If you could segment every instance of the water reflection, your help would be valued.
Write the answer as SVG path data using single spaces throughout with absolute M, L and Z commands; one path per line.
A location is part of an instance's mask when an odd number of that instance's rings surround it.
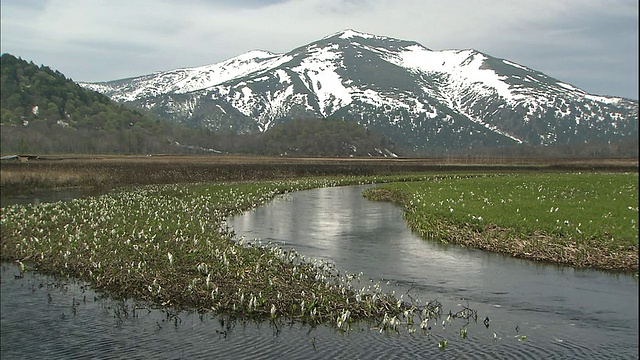
M 334 261 L 338 269 L 353 273 L 363 272 L 367 278 L 388 280 L 398 287 L 398 293 L 407 292 L 427 299 L 436 298 L 451 308 L 468 303 L 483 317 L 491 317 L 491 329 L 499 334 L 517 335 L 522 331 L 544 343 L 589 349 L 606 349 L 613 343 L 621 343 L 627 354 L 636 354 L 638 347 L 638 281 L 631 276 L 562 267 L 506 257 L 496 254 L 423 240 L 408 230 L 398 208 L 388 203 L 369 202 L 360 195 L 366 187 L 343 187 L 312 190 L 293 194 L 285 201 L 279 201 L 228 220 L 229 225 L 239 234 L 248 239 L 258 238 L 292 247 L 306 256 Z
M 69 201 L 78 198 L 101 195 L 107 193 L 110 189 L 74 188 L 64 188 L 66 189 L 54 190 L 47 190 L 39 191 L 26 195 L 9 195 L 3 194 L 0 197 L 0 207 L 4 207 L 15 204 L 24 205 L 46 203 L 60 201 Z
M 455 322 L 445 328 L 434 322 L 431 336 L 419 332 L 413 335 L 388 333 L 383 334 L 371 329 L 369 324 L 355 324 L 351 332 L 343 333 L 326 326 L 311 327 L 284 322 L 277 324 L 230 321 L 207 313 L 174 313 L 147 307 L 143 304 L 110 300 L 79 284 L 27 272 L 22 278 L 15 277 L 19 272 L 16 265 L 3 263 L 1 273 L 1 358 L 171 358 L 281 358 L 285 359 L 370 358 L 404 358 L 408 359 L 440 357 L 449 358 L 482 359 L 601 358 L 606 359 L 635 358 L 634 346 L 617 338 L 606 337 L 594 343 L 573 340 L 570 334 L 547 341 L 540 335 L 549 329 L 545 325 L 533 324 L 529 330 L 523 321 L 520 332 L 528 335 L 527 341 L 518 341 L 515 329 L 507 333 L 500 318 L 492 318 L 490 328 L 486 330 L 482 324 L 469 324 L 468 339 L 463 339 L 457 334 L 461 323 Z M 448 346 L 444 352 L 438 348 L 438 340 L 448 339 Z M 583 329 L 575 328 L 573 334 L 587 334 Z
M 118 303 L 107 299 L 99 300 L 91 290 L 70 285 L 62 288 L 48 286 L 56 281 L 30 272 L 17 279 L 19 272 L 15 264 L 3 264 L 0 283 L 1 358 L 208 358 L 402 358 L 439 357 L 481 359 L 541 358 L 586 359 L 638 359 L 638 282 L 630 276 L 552 266 L 422 240 L 407 230 L 399 209 L 390 204 L 369 202 L 361 197 L 362 186 L 313 190 L 297 193 L 227 221 L 244 238 L 285 243 L 307 256 L 334 261 L 339 269 L 353 273 L 364 272 L 366 278 L 389 280 L 393 289 L 425 300 L 438 299 L 446 312 L 458 310 L 467 304 L 478 311 L 480 322 L 468 324 L 468 339 L 462 339 L 457 333 L 464 324 L 457 321 L 444 327 L 433 322 L 433 335 L 380 333 L 369 324 L 356 324 L 350 333 L 341 333 L 325 326 L 311 328 L 298 324 L 283 324 L 276 334 L 270 324 L 238 323 L 226 337 L 217 316 L 181 313 L 179 323 L 167 322 L 166 313 L 152 309 L 139 311 L 137 317 L 117 315 Z M 445 352 L 438 349 L 438 339 L 447 339 L 449 343 Z M 486 329 L 481 320 L 490 317 L 490 326 Z M 527 341 L 518 341 L 522 335 L 527 335 Z

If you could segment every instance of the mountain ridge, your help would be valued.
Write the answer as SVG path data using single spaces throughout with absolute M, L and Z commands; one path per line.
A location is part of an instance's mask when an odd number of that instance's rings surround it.
M 431 50 L 416 42 L 363 33 L 348 28 L 280 55 L 257 49 L 216 64 L 159 72 L 143 76 L 100 83 L 80 83 L 85 87 L 102 93 L 117 101 L 148 109 L 189 126 L 240 133 L 263 132 L 277 124 L 297 118 L 333 118 L 349 120 L 388 136 L 396 143 L 415 150 L 470 148 L 481 146 L 542 145 L 567 144 L 594 141 L 604 142 L 637 137 L 638 102 L 629 99 L 591 94 L 571 85 L 509 60 L 496 58 L 475 50 Z

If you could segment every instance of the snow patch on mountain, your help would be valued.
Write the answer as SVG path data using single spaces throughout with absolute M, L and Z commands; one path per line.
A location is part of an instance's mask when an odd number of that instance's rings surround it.
M 312 56 L 306 57 L 299 65 L 291 69 L 297 73 L 311 92 L 315 93 L 318 98 L 320 108 L 320 112 L 324 117 L 328 116 L 340 108 L 350 104 L 352 101 L 351 90 L 343 85 L 343 81 L 337 72 L 338 69 L 344 67 L 338 45 L 336 44 L 326 47 L 322 47 L 312 46 L 308 51 Z
M 589 94 L 586 94 L 585 97 L 586 98 L 591 100 L 608 104 L 617 104 L 621 101 L 623 100 L 623 99 L 616 97 L 606 97 Z
M 419 45 L 413 45 L 408 47 L 403 51 L 398 54 L 399 60 L 398 65 L 417 71 L 421 71 L 427 73 L 443 73 L 448 76 L 450 86 L 457 90 L 463 90 L 471 85 L 472 86 L 486 95 L 490 95 L 495 92 L 507 101 L 516 101 L 518 96 L 514 96 L 510 90 L 508 84 L 504 82 L 507 76 L 501 76 L 493 70 L 488 68 L 484 69 L 482 67 L 487 57 L 480 53 L 470 50 L 453 50 L 433 51 L 425 48 Z
M 341 31 L 324 37 L 323 40 L 335 37 L 337 37 L 341 39 L 348 39 L 356 37 L 363 38 L 363 39 L 382 38 L 382 37 L 376 35 L 360 32 L 351 29 L 348 29 Z
M 159 72 L 132 79 L 131 82 L 119 81 L 107 83 L 80 83 L 81 86 L 103 93 L 120 102 L 133 101 L 169 93 L 184 94 L 213 87 L 222 83 L 257 72 L 264 71 L 278 66 L 290 60 L 291 56 L 285 56 L 261 50 L 254 50 L 219 63 L 192 68 L 184 68 L 163 72 Z
M 506 64 L 526 71 L 531 71 L 531 70 L 523 66 L 513 62 L 506 60 L 503 59 L 502 61 Z
M 218 64 L 210 65 L 188 69 L 180 69 L 176 71 L 184 71 L 184 76 L 179 80 L 171 84 L 168 90 L 177 93 L 186 93 L 211 87 L 237 77 L 245 75 L 260 69 L 264 66 L 264 60 L 280 57 L 278 55 L 265 51 L 255 50 L 246 53 Z
M 558 85 L 562 87 L 571 91 L 580 91 L 579 89 L 569 84 L 568 84 L 561 82 L 557 82 L 557 86 Z

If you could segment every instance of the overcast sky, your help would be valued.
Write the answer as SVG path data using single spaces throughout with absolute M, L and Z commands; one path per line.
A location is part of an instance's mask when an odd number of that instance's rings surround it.
M 452 49 L 473 49 L 527 66 L 593 94 L 621 96 L 638 100 L 638 0 L 232 0 L 195 0 L 189 1 L 147 0 L 1 0 L 1 51 L 56 69 L 76 81 L 106 81 L 147 74 L 157 71 L 213 64 L 255 49 L 283 53 L 345 29 L 415 41 L 433 50 Z

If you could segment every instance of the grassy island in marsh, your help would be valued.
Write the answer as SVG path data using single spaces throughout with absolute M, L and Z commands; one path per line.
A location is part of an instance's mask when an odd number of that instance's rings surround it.
M 388 184 L 368 191 L 366 195 L 369 199 L 393 201 L 404 206 L 404 216 L 410 227 L 424 237 L 506 254 L 518 257 L 559 263 L 577 267 L 587 267 L 612 270 L 638 271 L 638 173 L 546 173 L 494 174 L 436 178 L 420 182 Z

